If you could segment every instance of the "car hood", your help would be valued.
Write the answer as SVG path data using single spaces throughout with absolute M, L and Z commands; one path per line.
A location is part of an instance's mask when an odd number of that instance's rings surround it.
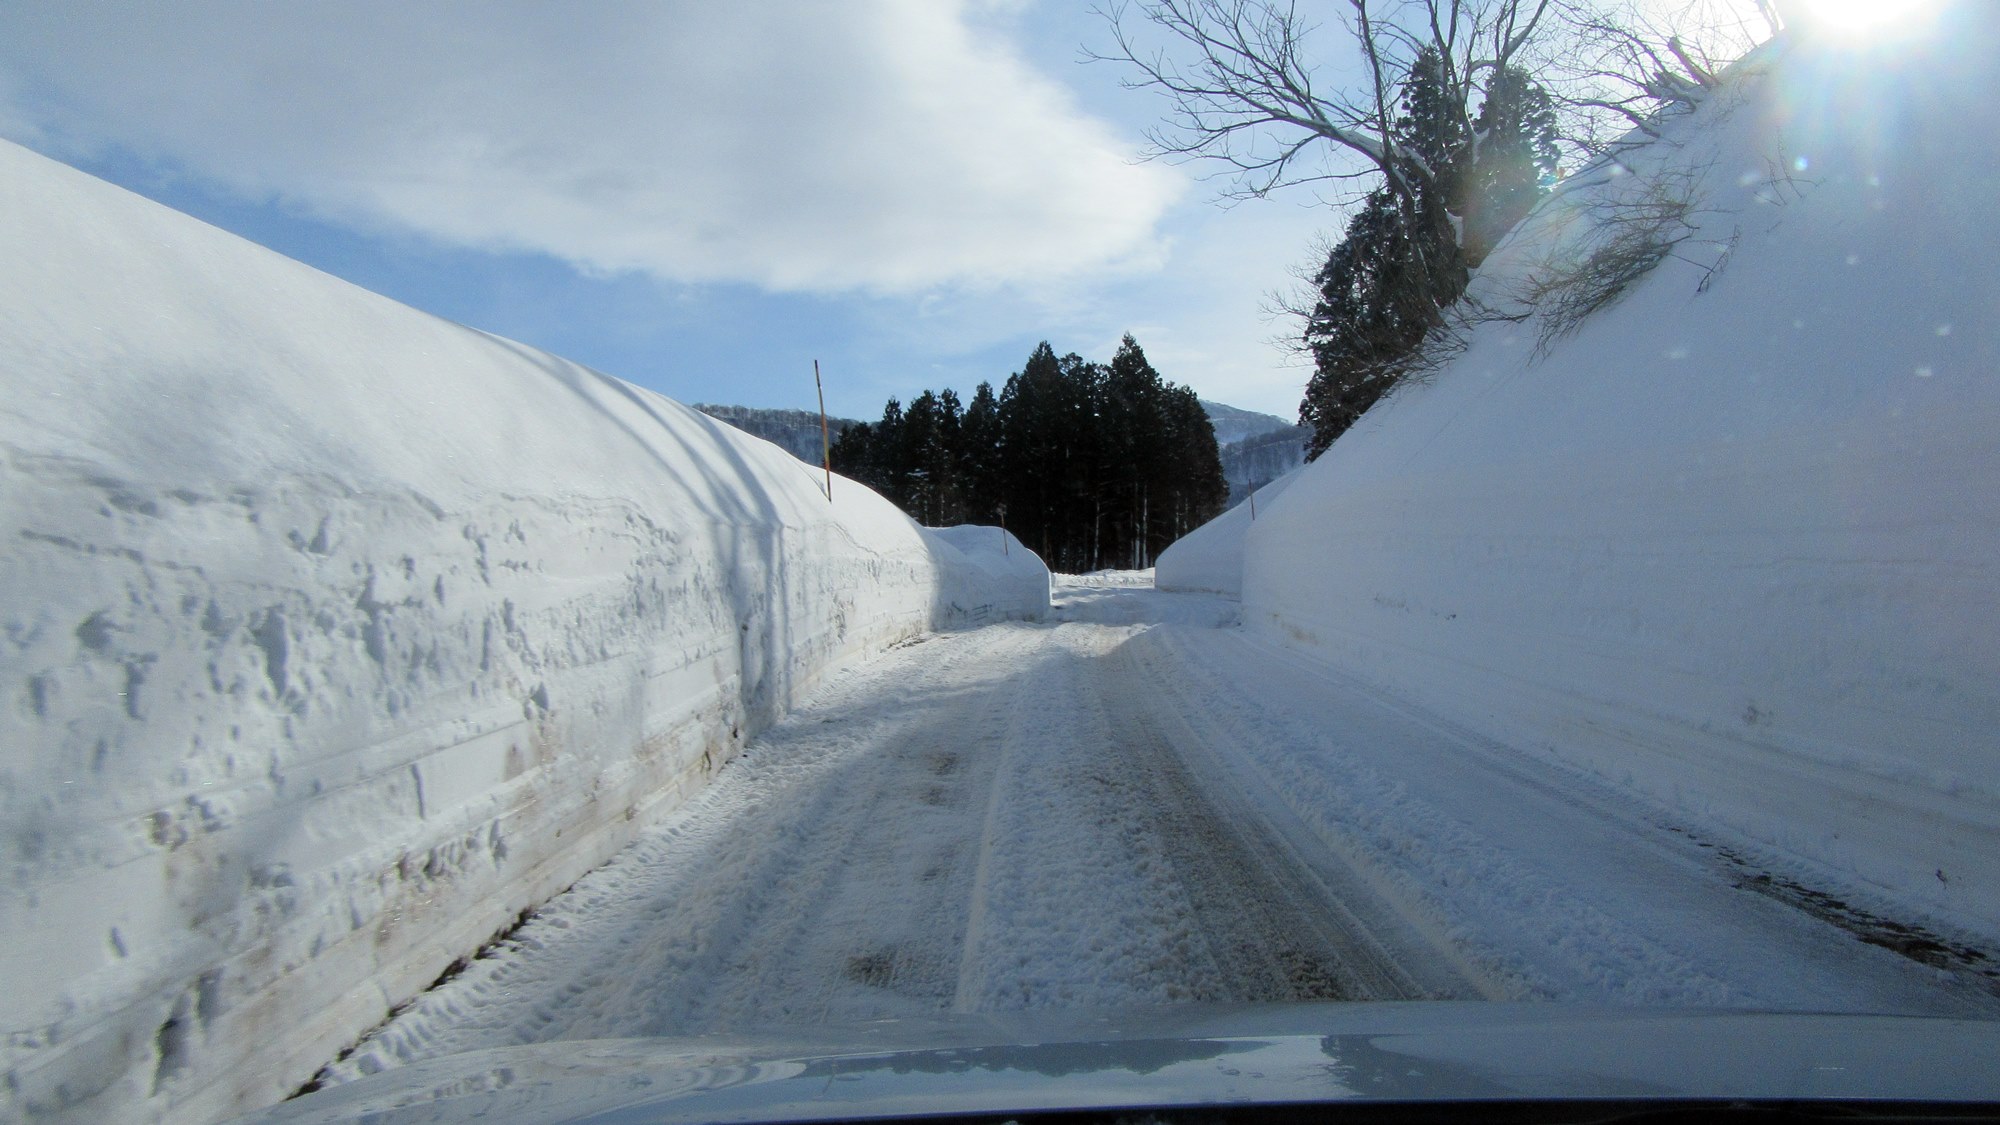
M 304 1123 L 368 1119 L 380 1122 L 797 1122 L 874 1117 L 1018 1114 L 1050 1111 L 1327 1102 L 1640 1100 L 2000 1102 L 2000 1022 L 1888 1016 L 1599 1009 L 1550 1004 L 1404 1003 L 1190 1007 L 1118 1014 L 894 1020 L 757 1035 L 557 1042 L 486 1050 L 415 1063 L 277 1105 L 246 1121 Z

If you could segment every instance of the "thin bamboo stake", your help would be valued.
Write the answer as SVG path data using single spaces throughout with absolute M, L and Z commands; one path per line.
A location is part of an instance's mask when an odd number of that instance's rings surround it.
M 823 452 L 823 465 L 826 476 L 826 494 L 831 504 L 830 432 L 824 402 L 824 395 L 818 359 L 814 359 L 813 364 L 822 422 Z

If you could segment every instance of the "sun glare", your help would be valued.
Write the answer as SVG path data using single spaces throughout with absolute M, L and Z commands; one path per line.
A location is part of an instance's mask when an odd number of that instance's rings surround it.
M 1928 15 L 1936 7 L 1937 0 L 1794 0 L 1804 18 L 1840 32 L 1850 34 L 1886 32 L 1906 27 Z

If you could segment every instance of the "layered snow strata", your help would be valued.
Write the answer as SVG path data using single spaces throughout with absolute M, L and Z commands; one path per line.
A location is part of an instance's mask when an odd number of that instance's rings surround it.
M 680 405 L 546 354 L 409 310 L 10 145 L 0 144 L 0 458 L 0 856 L 0 982 L 7 995 L 0 1119 L 206 1119 L 271 1101 L 521 913 L 565 886 L 680 801 L 837 661 L 962 616 L 1040 616 L 1048 604 L 1018 583 L 988 590 L 989 573 L 863 488 L 836 480 L 830 503 L 814 469 Z
M 1720 821 L 1838 877 L 1870 884 L 1911 908 L 1994 938 L 2000 928 L 2000 810 L 2000 426 L 2000 235 L 1989 220 L 2000 172 L 1994 147 L 1967 141 L 2000 129 L 1990 51 L 1996 18 L 1987 5 L 1961 4 L 1929 40 L 1875 48 L 1783 44 L 1740 65 L 1695 114 L 1666 122 L 1666 137 L 1578 174 L 1484 267 L 1473 292 L 1488 309 L 1529 314 L 1472 327 L 1465 350 L 1431 379 L 1391 396 L 1322 456 L 1246 535 L 1245 621 L 1515 744 L 1550 751 L 1656 795 L 1693 823 Z M 1687 204 L 1659 233 L 1659 264 L 1580 324 L 1552 321 L 1548 296 L 1587 296 L 1586 288 L 1545 288 L 1648 220 L 1662 201 Z

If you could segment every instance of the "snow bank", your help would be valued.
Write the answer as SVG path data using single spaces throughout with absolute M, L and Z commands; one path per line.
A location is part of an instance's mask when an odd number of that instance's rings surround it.
M 1050 609 L 1051 573 L 1038 555 L 1003 528 L 981 525 L 961 525 L 944 528 L 924 528 L 923 532 L 939 553 L 956 552 L 952 565 L 946 568 L 954 582 L 945 592 L 946 606 L 961 620 L 976 623 L 1003 618 L 1042 621 Z
M 1256 490 L 1241 503 L 1171 544 L 1157 559 L 1155 583 L 1160 590 L 1188 592 L 1212 592 L 1234 597 L 1241 596 L 1245 537 L 1258 516 L 1269 516 L 1272 504 L 1298 477 L 1303 469 L 1294 469 Z
M 1964 4 L 1926 41 L 1863 49 L 1799 44 L 1754 57 L 1664 141 L 1580 176 L 1493 259 L 1475 284 L 1496 305 L 1518 296 L 1522 281 L 1654 188 L 1692 200 L 1688 237 L 1621 298 L 1536 355 L 1540 321 L 1486 323 L 1436 378 L 1384 402 L 1306 471 L 1246 536 L 1243 613 L 1248 623 L 1518 745 L 1547 750 L 1660 797 L 1690 819 L 1717 821 L 1787 850 L 1834 878 L 1870 882 L 1920 913 L 2000 935 L 2000 443 L 2000 232 L 1992 223 L 2000 156 L 1984 139 L 2000 129 L 1993 6 Z
M 523 346 L 415 313 L 18 148 L 0 143 L 0 457 L 0 687 L 1 982 L 7 995 L 0 1119 L 202 1119 L 272 1101 L 517 915 L 568 884 L 679 802 L 840 659 L 973 613 L 1039 616 L 1048 606 L 1022 583 L 991 590 L 992 562 L 935 540 L 867 489 L 837 482 L 830 505 L 811 467 L 668 400 Z

